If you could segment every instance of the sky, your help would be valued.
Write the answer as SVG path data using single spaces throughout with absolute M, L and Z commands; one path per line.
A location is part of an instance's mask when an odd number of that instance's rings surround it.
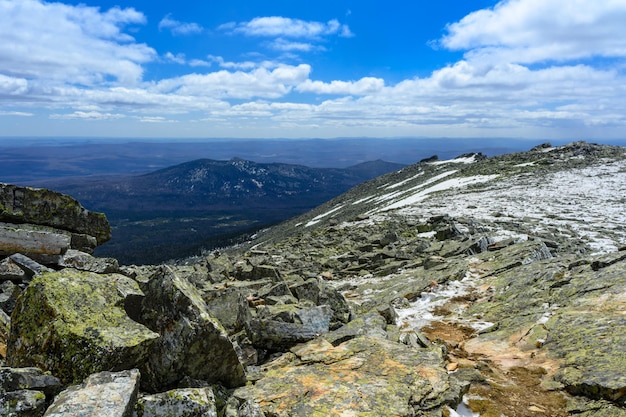
M 398 137 L 494 137 L 573 139 L 626 138 L 626 0 L 452 0 L 430 1 L 318 0 L 309 3 L 290 0 L 168 1 L 140 0 L 84 0 L 80 1 L 0 0 L 0 137 L 38 136 L 46 137 L 269 138 Z

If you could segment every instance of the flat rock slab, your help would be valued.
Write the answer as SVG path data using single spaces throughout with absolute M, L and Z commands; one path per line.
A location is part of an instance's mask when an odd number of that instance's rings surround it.
M 0 255 L 11 255 L 15 253 L 21 253 L 43 255 L 60 255 L 70 248 L 71 242 L 71 233 L 48 227 L 24 224 L 19 224 L 0 223 Z
M 105 214 L 88 211 L 75 199 L 66 195 L 45 189 L 32 188 L 0 183 L 0 221 L 11 223 L 27 223 L 53 227 L 77 233 L 95 236 L 99 245 L 111 239 L 111 229 Z
M 109 372 L 102 372 L 89 376 L 83 384 L 70 387 L 57 396 L 43 417 L 130 417 L 138 394 L 140 374 L 138 370 L 134 369 L 115 373 Z
M 450 389 L 450 382 L 441 354 L 435 350 L 415 349 L 391 341 L 364 337 L 358 337 L 335 347 L 321 338 L 292 348 L 291 352 L 268 364 L 264 376 L 253 386 L 248 386 L 237 389 L 234 396 L 243 401 L 252 400 L 259 404 L 265 415 L 282 416 L 402 416 L 417 415 L 418 410 L 438 410 L 446 404 L 445 392 Z

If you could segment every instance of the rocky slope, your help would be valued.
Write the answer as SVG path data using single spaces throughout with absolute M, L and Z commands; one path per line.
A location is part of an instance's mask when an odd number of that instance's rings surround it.
M 546 144 L 528 152 L 489 158 L 474 153 L 449 161 L 428 160 L 366 183 L 304 215 L 261 233 L 247 244 L 168 265 L 120 268 L 84 254 L 81 262 L 65 263 L 58 258 L 26 279 L 4 274 L 3 295 L 5 316 L 0 338 L 7 345 L 6 366 L 0 370 L 0 409 L 5 415 L 236 416 L 626 416 L 626 320 L 626 236 L 624 207 L 626 192 L 626 149 L 579 142 L 556 148 Z

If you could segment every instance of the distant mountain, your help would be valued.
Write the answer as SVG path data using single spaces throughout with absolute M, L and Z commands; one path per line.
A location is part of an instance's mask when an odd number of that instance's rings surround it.
M 277 163 L 257 163 L 237 158 L 226 161 L 201 159 L 158 170 L 149 174 L 129 176 L 76 177 L 45 181 L 39 181 L 36 185 L 69 194 L 81 201 L 89 209 L 106 213 L 113 228 L 113 239 L 98 249 L 99 256 L 114 256 L 124 263 L 152 263 L 193 254 L 201 249 L 229 244 L 239 234 L 280 222 L 309 210 L 333 198 L 358 184 L 386 173 L 402 169 L 404 165 L 377 160 L 342 169 L 332 168 L 313 168 L 300 165 Z

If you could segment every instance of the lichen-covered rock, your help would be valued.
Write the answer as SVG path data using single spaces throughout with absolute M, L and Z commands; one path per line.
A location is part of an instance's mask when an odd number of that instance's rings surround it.
M 234 286 L 232 287 L 224 287 L 217 289 L 211 289 L 203 291 L 202 297 L 206 304 L 211 315 L 218 319 L 230 335 L 241 331 L 244 327 L 246 322 L 252 318 L 248 306 L 248 302 L 240 289 Z
M 11 223 L 28 223 L 52 227 L 77 233 L 94 236 L 99 245 L 111 239 L 111 231 L 110 226 L 104 214 L 87 211 L 78 201 L 71 197 L 60 193 L 44 189 L 25 187 L 0 183 L 0 221 Z
M 138 370 L 134 369 L 117 372 L 102 372 L 91 375 L 81 384 L 70 387 L 57 396 L 52 404 L 47 410 L 43 417 L 131 417 L 134 405 L 138 394 L 140 375 Z
M 410 348 L 387 340 L 359 337 L 335 347 L 329 343 L 319 339 L 292 348 L 292 352 L 264 366 L 267 370 L 257 384 L 236 389 L 234 396 L 241 400 L 252 400 L 258 403 L 265 415 L 298 417 L 325 416 L 406 416 L 419 415 L 419 410 L 438 411 L 439 415 L 446 402 L 445 394 L 450 388 L 450 382 L 441 354 L 434 350 Z
M 240 386 L 246 382 L 245 372 L 239 360 L 234 346 L 223 326 L 210 313 L 198 290 L 185 279 L 177 274 L 168 266 L 164 266 L 154 275 L 141 285 L 146 297 L 142 303 L 141 322 L 161 336 L 151 349 L 147 362 L 142 368 L 142 387 L 149 392 L 158 392 L 171 387 L 185 376 L 209 382 L 219 382 L 230 387 Z
M 19 299 L 11 318 L 11 331 L 8 343 L 7 362 L 12 366 L 36 366 L 51 372 L 65 383 L 82 380 L 90 374 L 104 370 L 122 370 L 138 366 L 147 356 L 149 348 L 159 336 L 144 326 L 130 319 L 124 308 L 125 296 L 133 286 L 136 293 L 140 293 L 137 283 L 126 277 L 118 274 L 103 275 L 66 269 L 58 272 L 47 273 L 35 278 Z
M 139 399 L 135 406 L 133 417 L 217 417 L 217 412 L 213 390 L 209 387 L 204 388 L 194 388 L 178 389 L 172 390 L 162 393 L 145 396 Z

